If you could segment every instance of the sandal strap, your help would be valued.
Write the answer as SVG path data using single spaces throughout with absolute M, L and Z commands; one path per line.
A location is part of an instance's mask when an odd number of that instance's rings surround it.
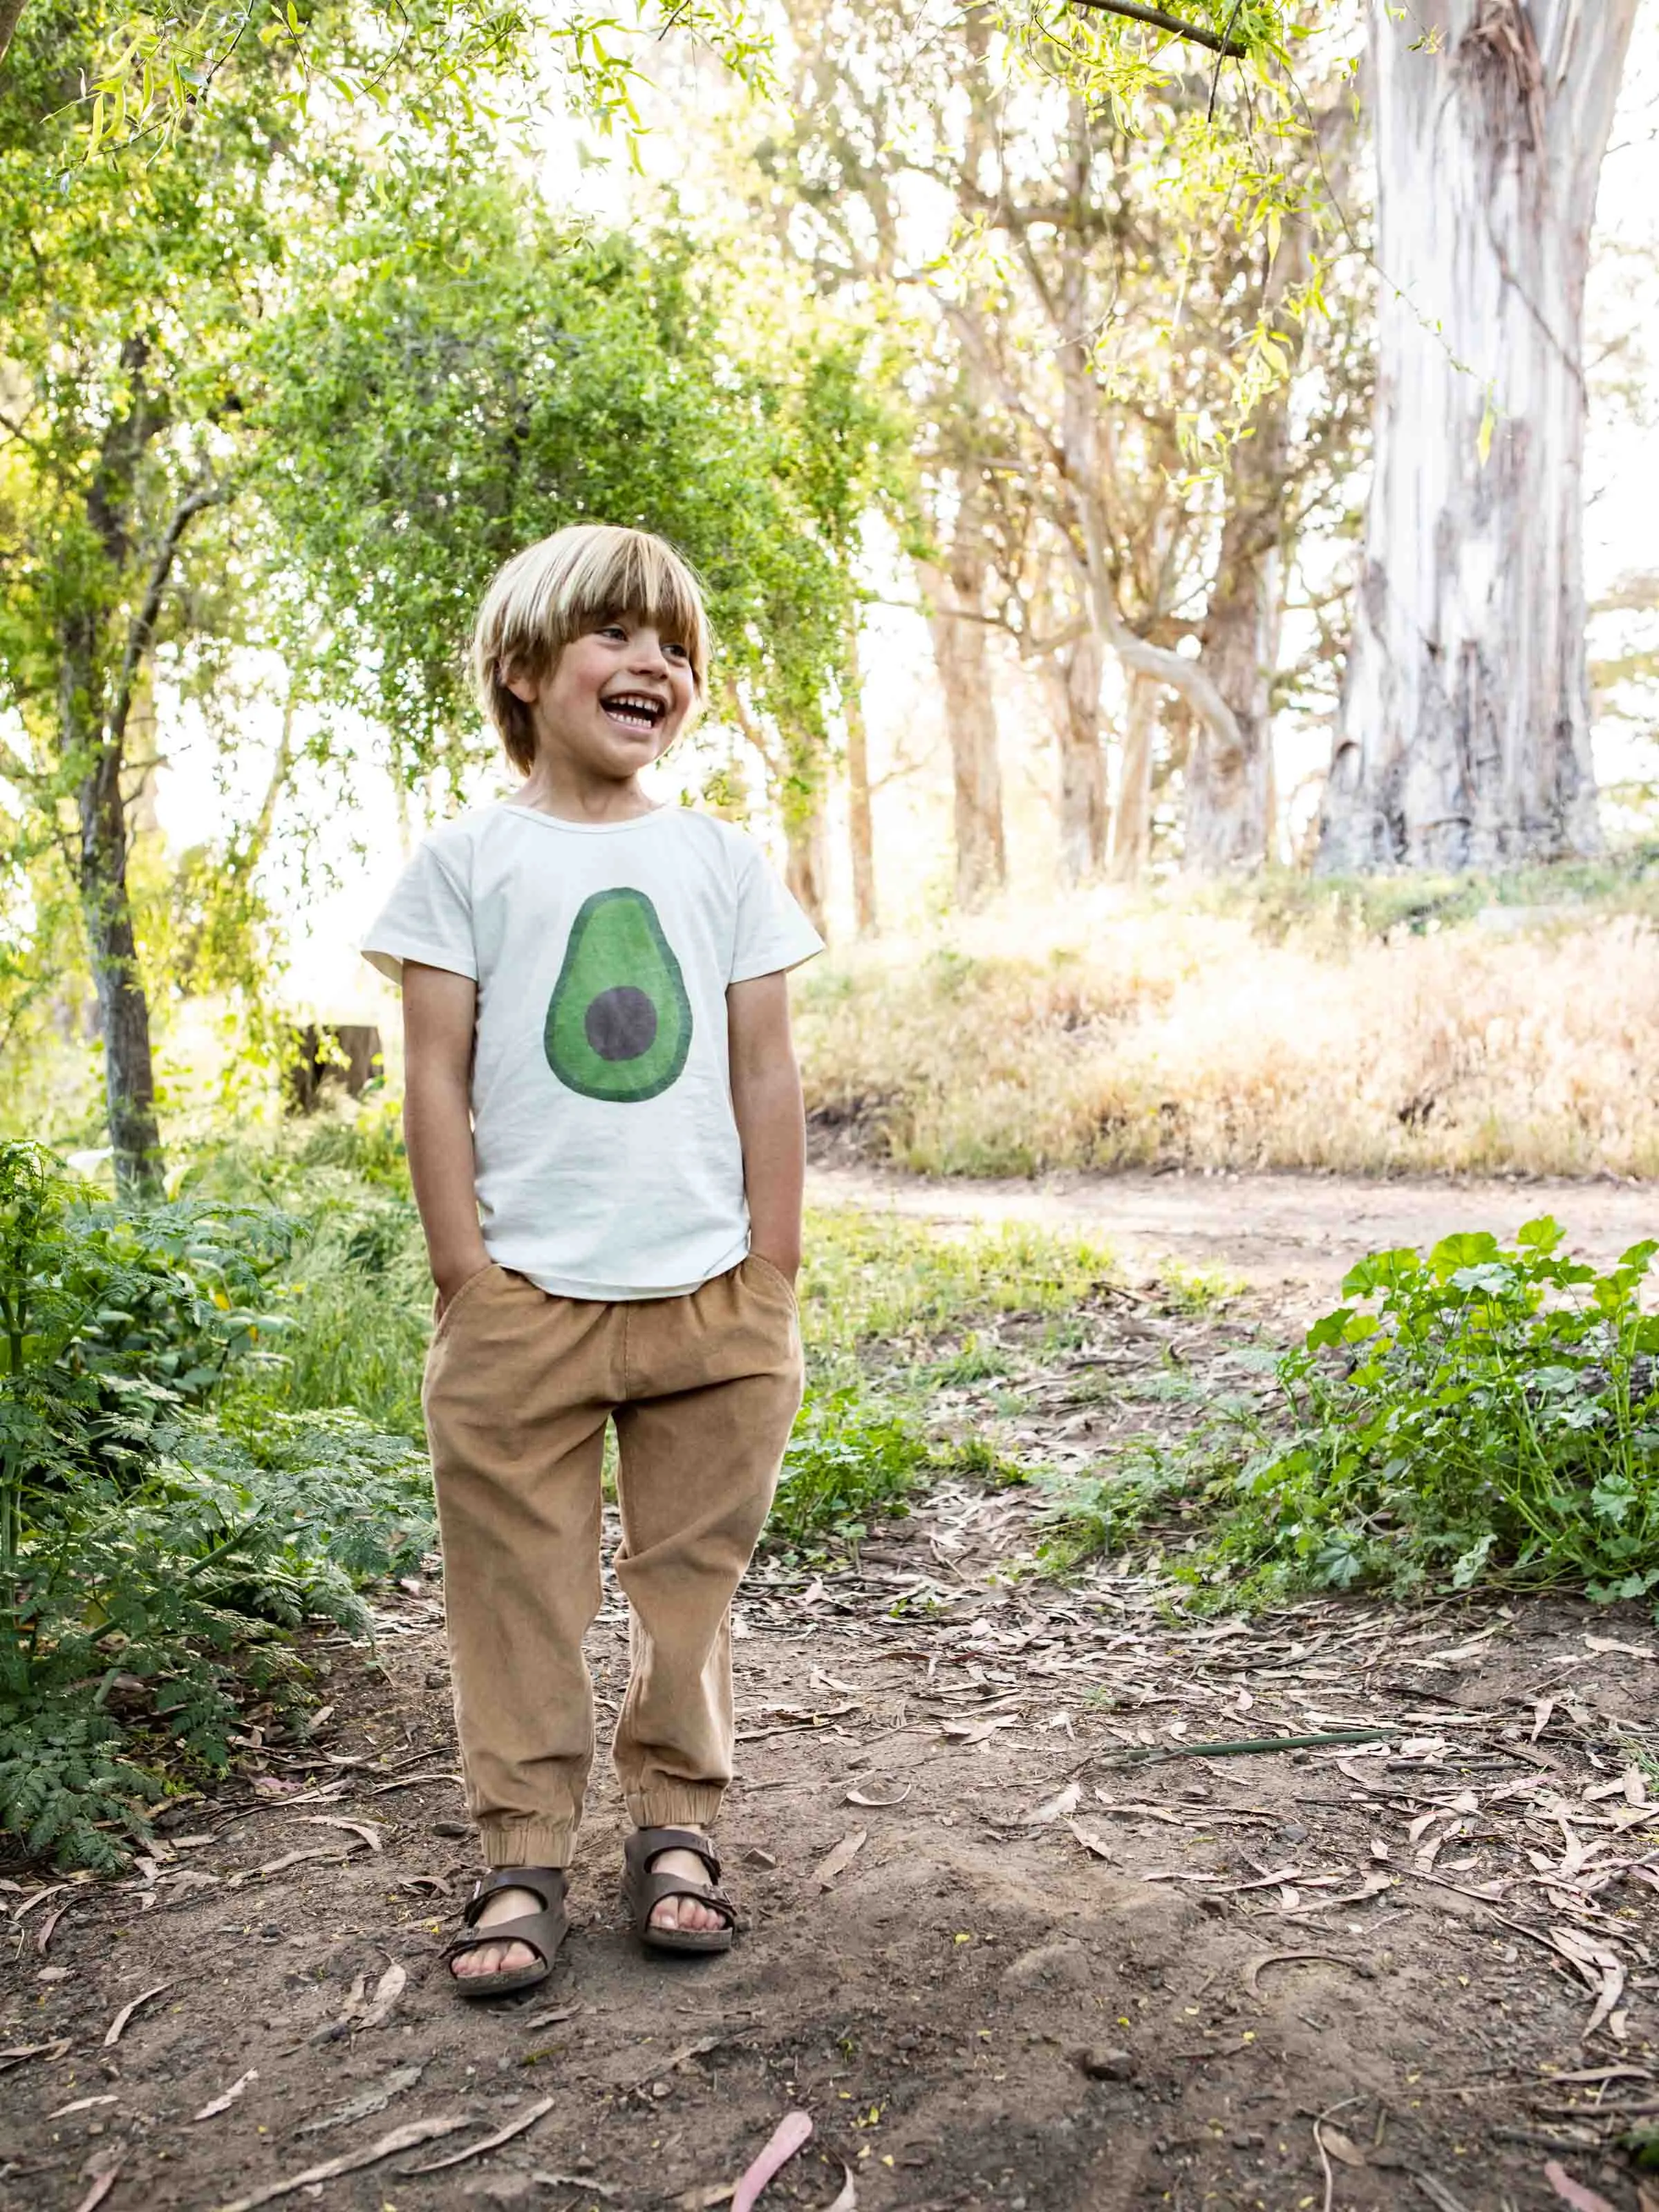
M 540 1899 L 542 1913 L 556 1912 L 562 1905 L 568 1884 L 566 1869 L 540 1867 L 503 1867 L 489 1869 L 477 1880 L 471 1896 L 462 1911 L 466 1928 L 473 1927 L 483 1907 L 491 1896 L 509 1888 L 526 1889 Z M 496 1940 L 493 1929 L 483 1940 Z
M 653 1861 L 671 1850 L 684 1850 L 701 1858 L 713 1883 L 719 1884 L 722 1870 L 720 1860 L 708 1835 L 688 1828 L 652 1826 L 635 1829 L 625 1844 L 625 1858 L 637 1880 L 648 1876 Z
M 720 1888 L 670 1874 L 650 1873 L 638 1879 L 632 1887 L 631 1898 L 635 1913 L 641 1926 L 648 1922 L 657 1905 L 666 1899 L 690 1899 L 720 1913 L 728 1926 L 735 1926 L 738 1912 L 733 1900 Z

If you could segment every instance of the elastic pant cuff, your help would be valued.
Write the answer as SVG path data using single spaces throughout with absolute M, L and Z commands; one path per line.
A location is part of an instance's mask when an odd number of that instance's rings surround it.
M 675 1784 L 624 1793 L 628 1814 L 636 1827 L 689 1827 L 708 1832 L 717 1820 L 725 1792 L 722 1784 Z
M 479 1822 L 479 1834 L 486 1865 L 491 1869 L 535 1866 L 564 1869 L 572 1865 L 577 1825 L 572 1820 L 531 1819 L 502 1821 L 486 1820 Z

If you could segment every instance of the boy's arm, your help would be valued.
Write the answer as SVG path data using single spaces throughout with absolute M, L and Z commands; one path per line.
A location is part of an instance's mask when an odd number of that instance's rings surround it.
M 803 1099 L 790 1030 L 787 974 L 778 972 L 731 984 L 726 992 L 730 1068 L 733 1107 L 742 1147 L 745 1188 L 750 1218 L 750 1248 L 792 1279 L 799 1267 L 805 1146 Z
M 477 988 L 471 977 L 409 961 L 402 969 L 405 1053 L 404 1135 L 410 1174 L 441 1310 L 468 1278 L 490 1264 L 478 1221 L 470 1108 L 470 1072 L 473 1049 Z

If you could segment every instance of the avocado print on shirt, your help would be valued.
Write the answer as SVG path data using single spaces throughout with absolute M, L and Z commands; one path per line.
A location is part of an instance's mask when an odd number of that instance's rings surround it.
M 550 1067 L 562 1083 L 584 1097 L 612 1103 L 639 1103 L 658 1096 L 675 1082 L 684 1069 L 692 1038 L 692 1016 L 682 971 L 650 899 L 637 889 L 615 888 L 594 893 L 585 901 L 575 917 L 544 1024 L 544 1051 Z

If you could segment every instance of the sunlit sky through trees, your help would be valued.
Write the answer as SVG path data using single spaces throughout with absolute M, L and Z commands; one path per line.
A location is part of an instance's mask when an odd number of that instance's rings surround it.
M 1656 568 L 1652 486 L 1659 482 L 1659 4 L 1642 9 L 1601 185 L 1588 322 L 1589 411 L 1585 558 L 1592 609 L 1628 578 Z M 872 594 L 861 641 L 881 902 L 889 927 L 921 926 L 945 908 L 950 891 L 950 771 L 927 631 L 915 607 L 915 585 L 890 532 L 869 532 L 864 579 Z M 355 957 L 355 938 L 403 858 L 398 812 L 387 778 L 374 768 L 375 734 L 360 731 L 349 805 L 307 770 L 284 802 L 293 823 L 309 817 L 313 836 L 279 840 L 270 862 L 275 903 L 286 925 L 290 965 L 281 998 L 295 1012 L 334 1018 L 385 1018 L 388 994 Z M 618 151 L 602 160 L 566 125 L 546 127 L 539 183 L 551 206 L 615 225 L 671 193 L 692 223 L 721 222 L 719 125 L 741 95 L 695 66 L 659 88 L 640 155 L 645 179 L 631 179 Z M 246 815 L 257 803 L 278 737 L 282 670 L 248 668 L 249 704 L 239 751 L 227 766 L 191 716 L 159 686 L 163 753 L 156 811 L 170 843 L 184 848 L 219 834 L 228 810 Z M 1054 746 L 1042 682 L 1007 652 L 998 676 L 998 700 L 1006 790 L 1012 897 L 1028 902 L 1053 896 Z M 1651 692 L 1632 684 L 1597 697 L 1596 758 L 1603 787 L 1659 780 Z M 1328 722 L 1282 715 L 1275 735 L 1282 835 L 1295 838 L 1309 820 L 1330 744 Z M 1592 662 L 1659 646 L 1659 617 L 1611 611 L 1591 616 Z M 851 890 L 839 793 L 831 811 L 830 920 L 848 930 Z M 699 783 L 702 769 L 695 738 L 656 772 L 655 790 L 670 800 Z M 503 770 L 478 769 L 471 796 L 485 800 L 502 788 Z M 1308 643 L 1292 615 L 1282 641 L 1286 661 Z M 911 219 L 937 224 L 942 250 L 948 216 L 918 202 Z M 416 836 L 425 824 L 417 793 L 404 828 Z M 1607 809 L 1610 832 L 1620 832 L 1617 793 Z M 1119 706 L 1108 672 L 1108 728 Z

